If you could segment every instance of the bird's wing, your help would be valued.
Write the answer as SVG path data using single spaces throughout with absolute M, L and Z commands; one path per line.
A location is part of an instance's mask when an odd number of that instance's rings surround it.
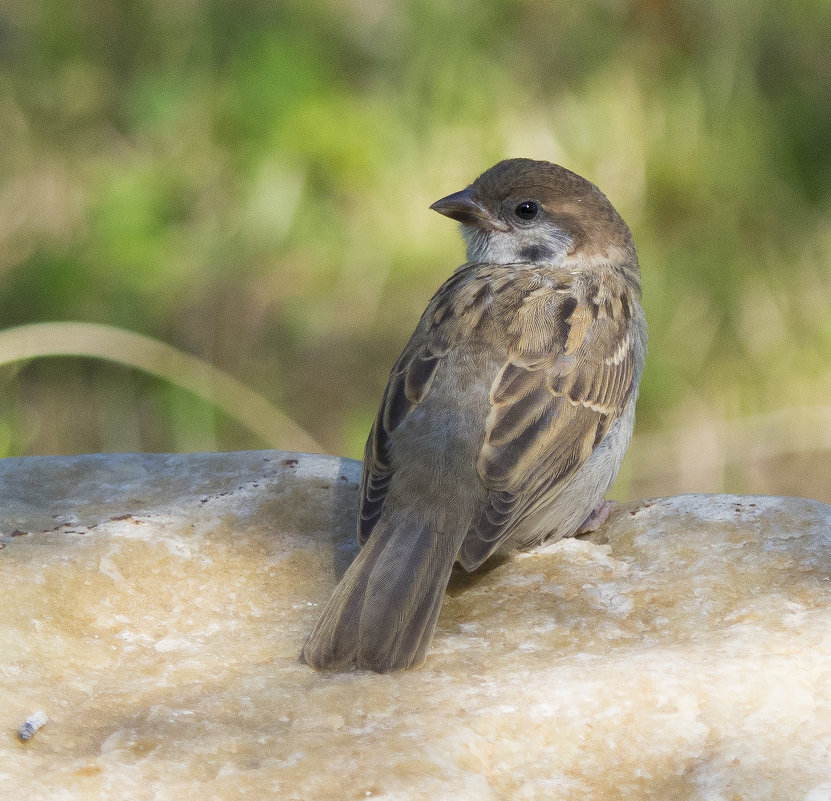
M 476 469 L 488 492 L 487 499 L 467 533 L 459 558 L 467 570 L 476 568 L 505 541 L 521 522 L 550 500 L 565 479 L 579 469 L 624 410 L 632 392 L 635 360 L 631 330 L 634 300 L 621 282 L 599 282 L 580 284 L 573 282 L 527 294 L 513 316 L 507 358 L 490 389 L 491 408 Z
M 469 340 L 493 296 L 493 277 L 488 273 L 483 273 L 479 265 L 466 264 L 459 268 L 436 293 L 424 313 L 412 337 L 393 368 L 365 448 L 358 527 L 358 538 L 361 545 L 366 542 L 380 517 L 394 470 L 390 457 L 390 435 L 427 396 L 438 368 L 449 351 Z

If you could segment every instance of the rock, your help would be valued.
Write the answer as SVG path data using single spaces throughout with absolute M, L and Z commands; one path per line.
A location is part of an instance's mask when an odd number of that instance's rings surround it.
M 682 496 L 624 505 L 592 537 L 562 541 L 496 564 L 479 575 L 453 577 L 427 664 L 416 672 L 380 676 L 371 673 L 317 674 L 296 659 L 318 612 L 355 550 L 353 530 L 360 465 L 347 459 L 273 452 L 199 455 L 108 455 L 0 460 L 1 698 L 0 778 L 4 797 L 33 799 L 172 798 L 387 799 L 831 799 L 831 507 L 810 500 L 746 496 Z M 33 710 L 43 710 L 50 722 L 25 744 L 15 734 Z

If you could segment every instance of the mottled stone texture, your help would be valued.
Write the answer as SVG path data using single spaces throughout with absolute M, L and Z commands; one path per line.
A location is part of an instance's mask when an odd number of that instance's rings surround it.
M 351 555 L 360 464 L 336 458 L 272 452 L 199 455 L 108 455 L 0 460 L 0 797 L 22 799 L 367 799 L 749 799 L 831 799 L 831 507 L 809 500 L 745 496 L 685 496 L 634 503 L 621 509 L 591 538 L 567 540 L 502 562 L 477 576 L 454 576 L 425 667 L 406 674 L 318 674 L 296 661 L 305 636 Z M 40 710 L 49 720 L 27 743 L 16 737 L 21 723 Z

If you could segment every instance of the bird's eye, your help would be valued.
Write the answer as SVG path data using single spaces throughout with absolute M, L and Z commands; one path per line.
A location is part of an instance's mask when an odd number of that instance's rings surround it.
M 533 219 L 538 215 L 540 208 L 537 202 L 528 200 L 530 201 L 524 201 L 517 206 L 514 212 L 517 217 L 525 221 L 529 221 Z

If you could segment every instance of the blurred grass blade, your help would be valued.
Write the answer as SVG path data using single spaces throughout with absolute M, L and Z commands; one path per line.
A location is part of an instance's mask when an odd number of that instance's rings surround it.
M 105 359 L 141 370 L 168 381 L 199 396 L 241 423 L 262 438 L 268 446 L 276 449 L 323 453 L 325 449 L 305 431 L 261 395 L 212 365 L 162 342 L 136 333 L 105 325 L 75 322 L 33 323 L 0 331 L 0 365 L 47 356 L 69 355 Z

